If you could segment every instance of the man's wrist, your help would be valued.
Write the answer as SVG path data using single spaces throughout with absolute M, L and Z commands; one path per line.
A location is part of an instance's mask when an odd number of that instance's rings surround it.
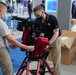
M 48 45 L 50 46 L 51 45 L 48 41 Z

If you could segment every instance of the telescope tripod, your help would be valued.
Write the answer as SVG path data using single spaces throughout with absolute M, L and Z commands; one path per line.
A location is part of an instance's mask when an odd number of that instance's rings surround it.
M 43 72 L 44 74 L 41 74 L 40 71 L 40 61 L 36 59 L 38 59 L 43 58 L 41 59 L 50 73 L 52 75 L 56 75 L 53 70 L 49 65 L 47 61 L 45 60 L 44 55 L 45 55 L 44 53 L 43 57 L 32 57 L 34 58 L 30 57 L 25 57 L 17 73 L 15 74 L 18 75 L 23 75 L 21 74 L 25 71 L 23 70 L 26 70 L 26 74 L 24 75 L 29 75 L 29 71 L 33 74 L 31 75 L 39 75 L 40 72 L 40 75 L 45 75 L 45 69 Z M 30 60 L 31 62 L 31 60 L 36 61 L 38 61 L 37 66 L 37 70 L 33 71 L 34 70 L 29 70 Z

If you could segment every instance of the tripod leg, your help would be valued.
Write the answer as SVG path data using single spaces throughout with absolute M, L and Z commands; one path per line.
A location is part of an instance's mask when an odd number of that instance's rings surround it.
M 27 62 L 26 71 L 26 75 L 29 75 L 29 61 Z
M 50 73 L 50 74 L 55 75 L 56 75 L 52 69 L 49 65 L 47 61 L 45 60 L 43 60 Z
M 22 63 L 19 69 L 18 68 L 18 73 L 17 71 L 16 75 L 22 75 L 22 74 L 24 70 L 22 67 L 23 67 L 25 63 L 27 58 L 25 56 L 25 58 Z
M 43 61 L 43 59 L 41 59 L 40 62 L 40 75 L 45 75 L 45 69 L 46 67 Z
M 36 75 L 39 75 L 40 67 L 40 61 L 38 61 L 37 68 Z

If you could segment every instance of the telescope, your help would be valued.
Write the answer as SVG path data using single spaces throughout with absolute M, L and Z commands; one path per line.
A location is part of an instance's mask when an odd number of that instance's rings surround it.
M 24 31 L 28 32 L 27 31 L 27 28 L 30 28 L 28 35 L 29 34 L 27 39 L 27 43 L 25 44 L 29 45 L 34 44 L 32 43 L 36 40 L 34 39 L 41 36 L 44 36 L 43 31 L 43 27 L 42 29 L 43 24 L 40 22 L 40 18 L 36 19 L 38 20 L 29 21 L 26 19 L 15 16 L 14 17 L 13 15 L 12 20 L 18 20 L 19 21 L 17 26 L 17 30 L 25 32 Z
M 17 30 L 22 30 L 23 32 L 22 40 L 22 44 L 31 45 L 35 45 L 35 47 L 34 51 L 30 51 L 32 52 L 29 51 L 29 52 L 25 50 L 26 49 L 21 49 L 21 51 L 26 51 L 26 55 L 27 55 L 24 59 L 16 75 L 23 75 L 21 74 L 25 71 L 23 70 L 26 70 L 26 75 L 29 75 L 29 70 L 30 71 L 31 74 L 34 75 L 39 75 L 39 72 L 40 74 L 40 75 L 44 75 L 45 73 L 45 69 L 43 66 L 42 70 L 43 68 L 43 72 L 44 73 L 40 73 L 40 62 L 41 59 L 46 66 L 51 75 L 55 75 L 54 71 L 51 69 L 47 61 L 46 60 L 47 57 L 49 53 L 49 51 L 46 51 L 45 48 L 47 47 L 48 43 L 48 38 L 44 37 L 43 28 L 44 28 L 42 23 L 39 21 L 40 19 L 36 21 L 37 20 L 33 21 L 29 21 L 26 19 L 21 18 L 17 17 L 13 17 L 13 19 L 19 20 L 18 27 L 17 25 Z M 38 61 L 36 73 L 35 72 L 34 70 L 30 70 L 29 69 L 29 65 L 30 61 Z

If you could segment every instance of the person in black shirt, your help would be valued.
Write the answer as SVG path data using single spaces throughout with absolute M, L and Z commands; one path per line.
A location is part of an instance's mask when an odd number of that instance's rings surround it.
M 52 51 L 53 62 L 54 66 L 54 70 L 56 74 L 56 75 L 60 75 L 60 69 L 61 55 L 61 39 L 60 35 L 61 35 L 59 28 L 59 25 L 56 17 L 52 15 L 46 14 L 44 11 L 43 7 L 39 5 L 37 6 L 33 9 L 33 11 L 36 17 L 36 20 L 34 20 L 38 22 L 39 20 L 39 23 L 42 23 L 42 25 L 40 29 L 44 35 L 45 38 L 46 36 L 49 40 L 48 45 L 46 49 L 46 51 L 50 51 L 48 52 Z M 43 69 L 40 69 L 41 72 L 42 70 L 42 74 L 40 75 L 44 75 L 44 73 Z M 44 66 L 42 61 L 41 63 L 41 67 Z
M 42 3 L 40 4 L 44 9 L 45 11 L 45 2 L 46 1 L 42 0 Z
M 74 19 L 75 18 L 76 20 L 76 0 L 74 0 L 72 4 L 72 19 Z
M 27 4 L 28 11 L 28 15 L 29 15 L 28 19 L 31 20 L 32 12 L 32 2 L 29 0 Z

